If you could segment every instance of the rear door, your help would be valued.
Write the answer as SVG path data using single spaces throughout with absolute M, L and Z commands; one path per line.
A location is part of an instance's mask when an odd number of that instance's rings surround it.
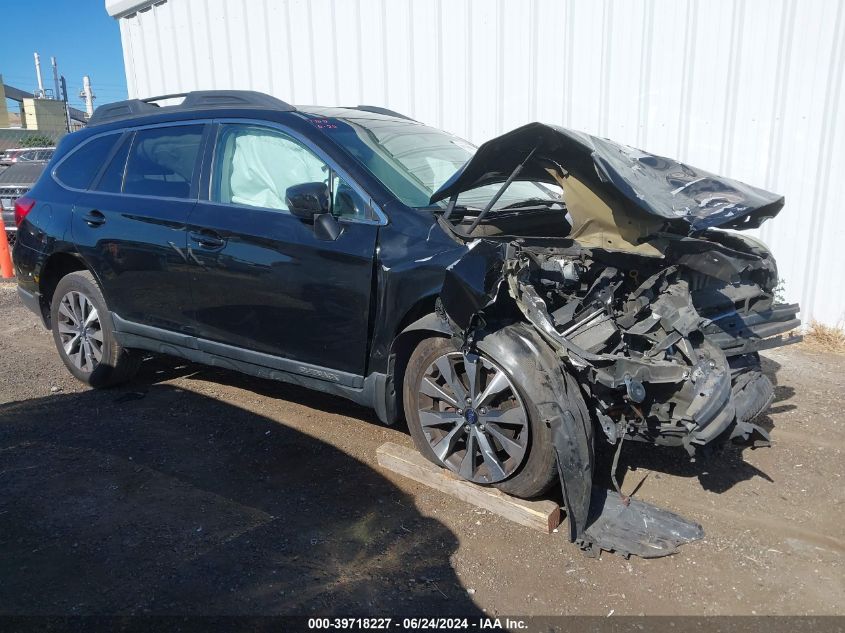
M 188 255 L 197 262 L 191 283 L 198 337 L 255 352 L 247 360 L 306 375 L 358 386 L 365 369 L 368 346 L 370 295 L 378 227 L 381 222 L 366 195 L 304 141 L 281 128 L 256 124 L 220 122 L 210 152 L 209 200 L 200 200 L 188 220 Z M 342 232 L 335 240 L 319 237 L 314 225 L 291 215 L 285 199 L 287 187 L 308 182 L 324 182 L 334 196 L 333 209 Z M 218 345 L 207 351 L 236 357 L 241 352 Z
M 153 327 L 191 333 L 189 306 L 189 274 L 192 266 L 187 257 L 186 221 L 196 203 L 200 158 L 205 129 L 204 123 L 150 126 L 126 132 L 91 188 L 80 195 L 75 202 L 72 225 L 73 237 L 80 253 L 98 277 L 111 310 L 119 319 Z

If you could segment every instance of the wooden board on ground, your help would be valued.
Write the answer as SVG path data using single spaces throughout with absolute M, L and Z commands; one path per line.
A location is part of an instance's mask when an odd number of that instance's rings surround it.
M 389 442 L 379 447 L 376 452 L 379 465 L 394 472 L 436 489 L 522 525 L 550 534 L 560 523 L 560 508 L 557 503 L 547 500 L 529 501 L 510 496 L 494 488 L 483 487 L 461 479 L 449 471 L 439 467 L 427 460 L 415 450 Z

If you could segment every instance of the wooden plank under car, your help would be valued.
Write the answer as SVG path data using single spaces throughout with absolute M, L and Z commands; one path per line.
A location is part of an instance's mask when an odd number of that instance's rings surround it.
M 561 514 L 559 504 L 549 500 L 530 501 L 513 497 L 494 488 L 480 486 L 464 480 L 451 472 L 430 462 L 415 450 L 388 441 L 376 450 L 379 465 L 391 471 L 433 488 L 519 524 L 549 534 L 561 523 Z

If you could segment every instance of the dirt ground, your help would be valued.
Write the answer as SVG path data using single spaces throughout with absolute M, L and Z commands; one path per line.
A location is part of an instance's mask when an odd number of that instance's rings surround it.
M 707 535 L 671 557 L 651 561 L 608 554 L 589 560 L 560 533 L 544 536 L 378 468 L 375 449 L 386 440 L 411 445 L 406 430 L 381 426 L 370 411 L 337 399 L 280 384 L 164 358 L 146 360 L 138 380 L 126 388 L 88 391 L 63 369 L 49 333 L 19 303 L 11 285 L 0 283 L 0 612 L 4 614 L 470 614 L 509 615 L 570 614 L 845 614 L 845 531 L 843 527 L 843 458 L 845 423 L 845 357 L 793 348 L 767 353 L 766 370 L 777 375 L 776 401 L 763 424 L 773 429 L 774 448 L 741 452 L 731 449 L 707 462 L 690 463 L 682 451 L 626 445 L 624 490 L 701 522 Z

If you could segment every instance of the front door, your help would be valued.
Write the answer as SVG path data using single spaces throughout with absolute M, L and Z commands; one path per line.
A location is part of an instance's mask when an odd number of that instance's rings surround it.
M 367 198 L 312 151 L 280 129 L 247 124 L 222 123 L 216 133 L 208 201 L 199 201 L 188 220 L 188 253 L 196 264 L 191 281 L 197 337 L 220 343 L 207 351 L 310 376 L 358 386 L 365 371 L 368 347 L 369 309 L 378 226 Z M 334 240 L 319 234 L 314 225 L 291 215 L 286 202 L 286 189 L 292 185 L 323 182 L 331 193 L 333 213 L 342 232 Z M 245 357 L 243 349 L 254 353 Z

